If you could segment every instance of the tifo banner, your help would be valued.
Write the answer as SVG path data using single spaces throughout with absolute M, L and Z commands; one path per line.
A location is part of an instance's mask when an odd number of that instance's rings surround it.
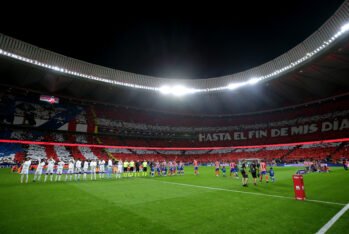
M 331 121 L 326 121 L 315 123 L 305 124 L 301 125 L 291 126 L 276 128 L 271 128 L 251 130 L 241 131 L 228 132 L 212 133 L 200 133 L 198 136 L 198 140 L 201 142 L 229 141 L 239 141 L 255 139 L 272 138 L 281 137 L 296 136 L 312 134 L 317 133 L 325 133 L 341 131 L 348 131 L 349 127 L 349 121 L 348 117 L 343 119 L 338 119 Z

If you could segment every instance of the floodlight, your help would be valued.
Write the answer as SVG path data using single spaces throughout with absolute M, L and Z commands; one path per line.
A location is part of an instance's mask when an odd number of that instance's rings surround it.
M 260 81 L 260 79 L 256 78 L 252 78 L 247 81 L 249 83 L 247 84 L 253 85 Z
M 239 82 L 241 83 L 232 83 L 227 86 L 229 88 L 227 89 L 233 90 L 238 88 L 246 84 L 243 82 Z
M 170 94 L 171 92 L 171 88 L 168 86 L 161 86 L 163 87 L 159 87 L 161 88 L 159 89 L 162 94 Z
M 349 29 L 349 23 L 344 24 L 341 28 L 341 31 L 344 32 L 348 31 Z
M 182 96 L 191 92 L 190 89 L 187 88 L 183 86 L 179 85 L 175 86 L 172 89 L 172 94 L 176 96 Z

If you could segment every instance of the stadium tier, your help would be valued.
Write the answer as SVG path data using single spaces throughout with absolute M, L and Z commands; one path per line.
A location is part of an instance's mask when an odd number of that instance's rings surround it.
M 1 113 L 0 140 L 18 140 L 13 144 L 1 143 L 2 151 L 1 160 L 18 160 L 23 158 L 24 154 L 34 159 L 51 157 L 66 161 L 72 157 L 76 159 L 108 159 L 108 158 L 141 160 L 145 159 L 170 160 L 180 159 L 186 162 L 190 162 L 195 158 L 200 158 L 200 162 L 212 162 L 218 159 L 223 160 L 238 160 L 242 158 L 259 158 L 267 160 L 280 160 L 287 162 L 308 159 L 328 159 L 339 160 L 348 156 L 346 143 L 348 135 L 349 121 L 348 96 L 343 96 L 337 99 L 318 102 L 309 105 L 272 112 L 243 115 L 234 115 L 222 117 L 183 115 L 112 106 L 102 106 L 61 98 L 61 104 L 50 104 L 39 101 L 38 96 L 34 93 L 29 93 L 22 95 L 18 91 L 11 89 L 10 93 L 4 88 L 0 104 L 2 109 L 7 111 Z M 332 143 L 310 143 L 314 141 L 332 141 L 336 141 Z M 34 143 L 25 145 L 17 144 L 23 141 L 29 141 Z M 47 142 L 52 144 L 36 145 L 35 142 Z M 108 146 L 120 146 L 125 148 L 108 148 Z M 73 146 L 66 144 L 79 144 Z
M 188 150 L 176 151 L 154 150 L 156 151 L 126 149 L 100 148 L 78 146 L 78 147 L 53 146 L 49 145 L 30 145 L 10 144 L 0 143 L 2 152 L 0 156 L 0 162 L 20 162 L 26 155 L 34 160 L 45 159 L 51 157 L 57 160 L 67 161 L 71 158 L 83 160 L 101 159 L 105 160 L 109 158 L 128 160 L 162 160 L 171 161 L 175 160 L 191 163 L 194 159 L 198 159 L 202 163 L 211 163 L 215 161 L 237 161 L 241 159 L 254 159 L 256 158 L 265 160 L 269 162 L 275 160 L 279 162 L 294 162 L 308 160 L 323 160 L 336 162 L 345 158 L 349 159 L 347 143 L 341 142 L 335 143 L 314 144 L 304 145 L 299 145 L 279 147 L 264 147 L 248 149 L 231 149 L 228 153 L 226 149 L 220 150 L 193 151 Z

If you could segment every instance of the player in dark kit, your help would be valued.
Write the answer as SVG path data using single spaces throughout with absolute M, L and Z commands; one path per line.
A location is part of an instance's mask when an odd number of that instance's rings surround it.
M 139 176 L 140 168 L 141 163 L 140 163 L 138 159 L 135 164 L 136 169 L 136 173 L 135 176 Z
M 222 170 L 223 177 L 226 177 L 226 168 L 223 164 L 221 171 Z
M 250 166 L 250 172 L 251 172 L 254 184 L 255 185 L 257 185 L 256 181 L 257 179 L 257 167 L 255 163 L 252 163 Z
M 246 167 L 245 164 L 242 164 L 241 170 L 242 178 L 242 186 L 247 187 L 248 185 L 247 186 L 248 176 L 246 171 Z

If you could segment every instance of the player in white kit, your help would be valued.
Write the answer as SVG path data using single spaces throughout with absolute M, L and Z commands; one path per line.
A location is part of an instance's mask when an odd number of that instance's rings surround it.
M 82 163 L 79 159 L 78 159 L 75 164 L 75 180 L 80 180 L 81 171 Z
M 68 173 L 70 176 L 70 181 L 72 181 L 72 176 L 74 173 L 74 160 L 72 159 L 70 159 L 68 165 L 68 169 L 65 179 L 66 182 L 68 178 Z
M 26 183 L 28 183 L 29 171 L 31 163 L 31 160 L 29 158 L 22 164 L 21 177 L 21 183 L 23 183 L 24 176 L 26 175 Z
M 121 176 L 123 171 L 123 164 L 122 160 L 119 160 L 117 166 L 116 178 L 118 179 L 122 177 Z
M 39 160 L 39 162 L 36 169 L 34 177 L 33 182 L 36 182 L 36 180 L 40 181 L 41 179 L 42 172 L 44 167 L 47 164 L 43 161 L 45 160 Z
M 55 162 L 55 161 L 52 157 L 48 160 L 48 164 L 45 177 L 44 180 L 44 182 L 46 182 L 48 174 L 50 174 L 50 181 L 54 180 L 53 179 L 53 173 Z
M 104 178 L 105 168 L 105 162 L 103 159 L 99 161 L 99 176 L 100 178 Z
M 63 172 L 63 170 L 65 163 L 63 161 L 59 161 L 58 164 L 57 168 L 56 177 L 55 181 L 59 181 L 61 180 L 61 176 Z
M 111 178 L 111 176 L 113 164 L 111 159 L 109 159 L 108 162 L 108 167 L 107 165 L 108 169 L 107 167 L 108 178 Z
M 89 164 L 88 160 L 85 160 L 83 166 L 83 178 L 85 181 L 87 177 L 88 167 L 89 169 Z
M 96 170 L 97 164 L 96 160 L 92 160 L 90 164 L 91 174 L 91 180 L 93 180 L 93 176 L 95 181 L 96 179 Z

